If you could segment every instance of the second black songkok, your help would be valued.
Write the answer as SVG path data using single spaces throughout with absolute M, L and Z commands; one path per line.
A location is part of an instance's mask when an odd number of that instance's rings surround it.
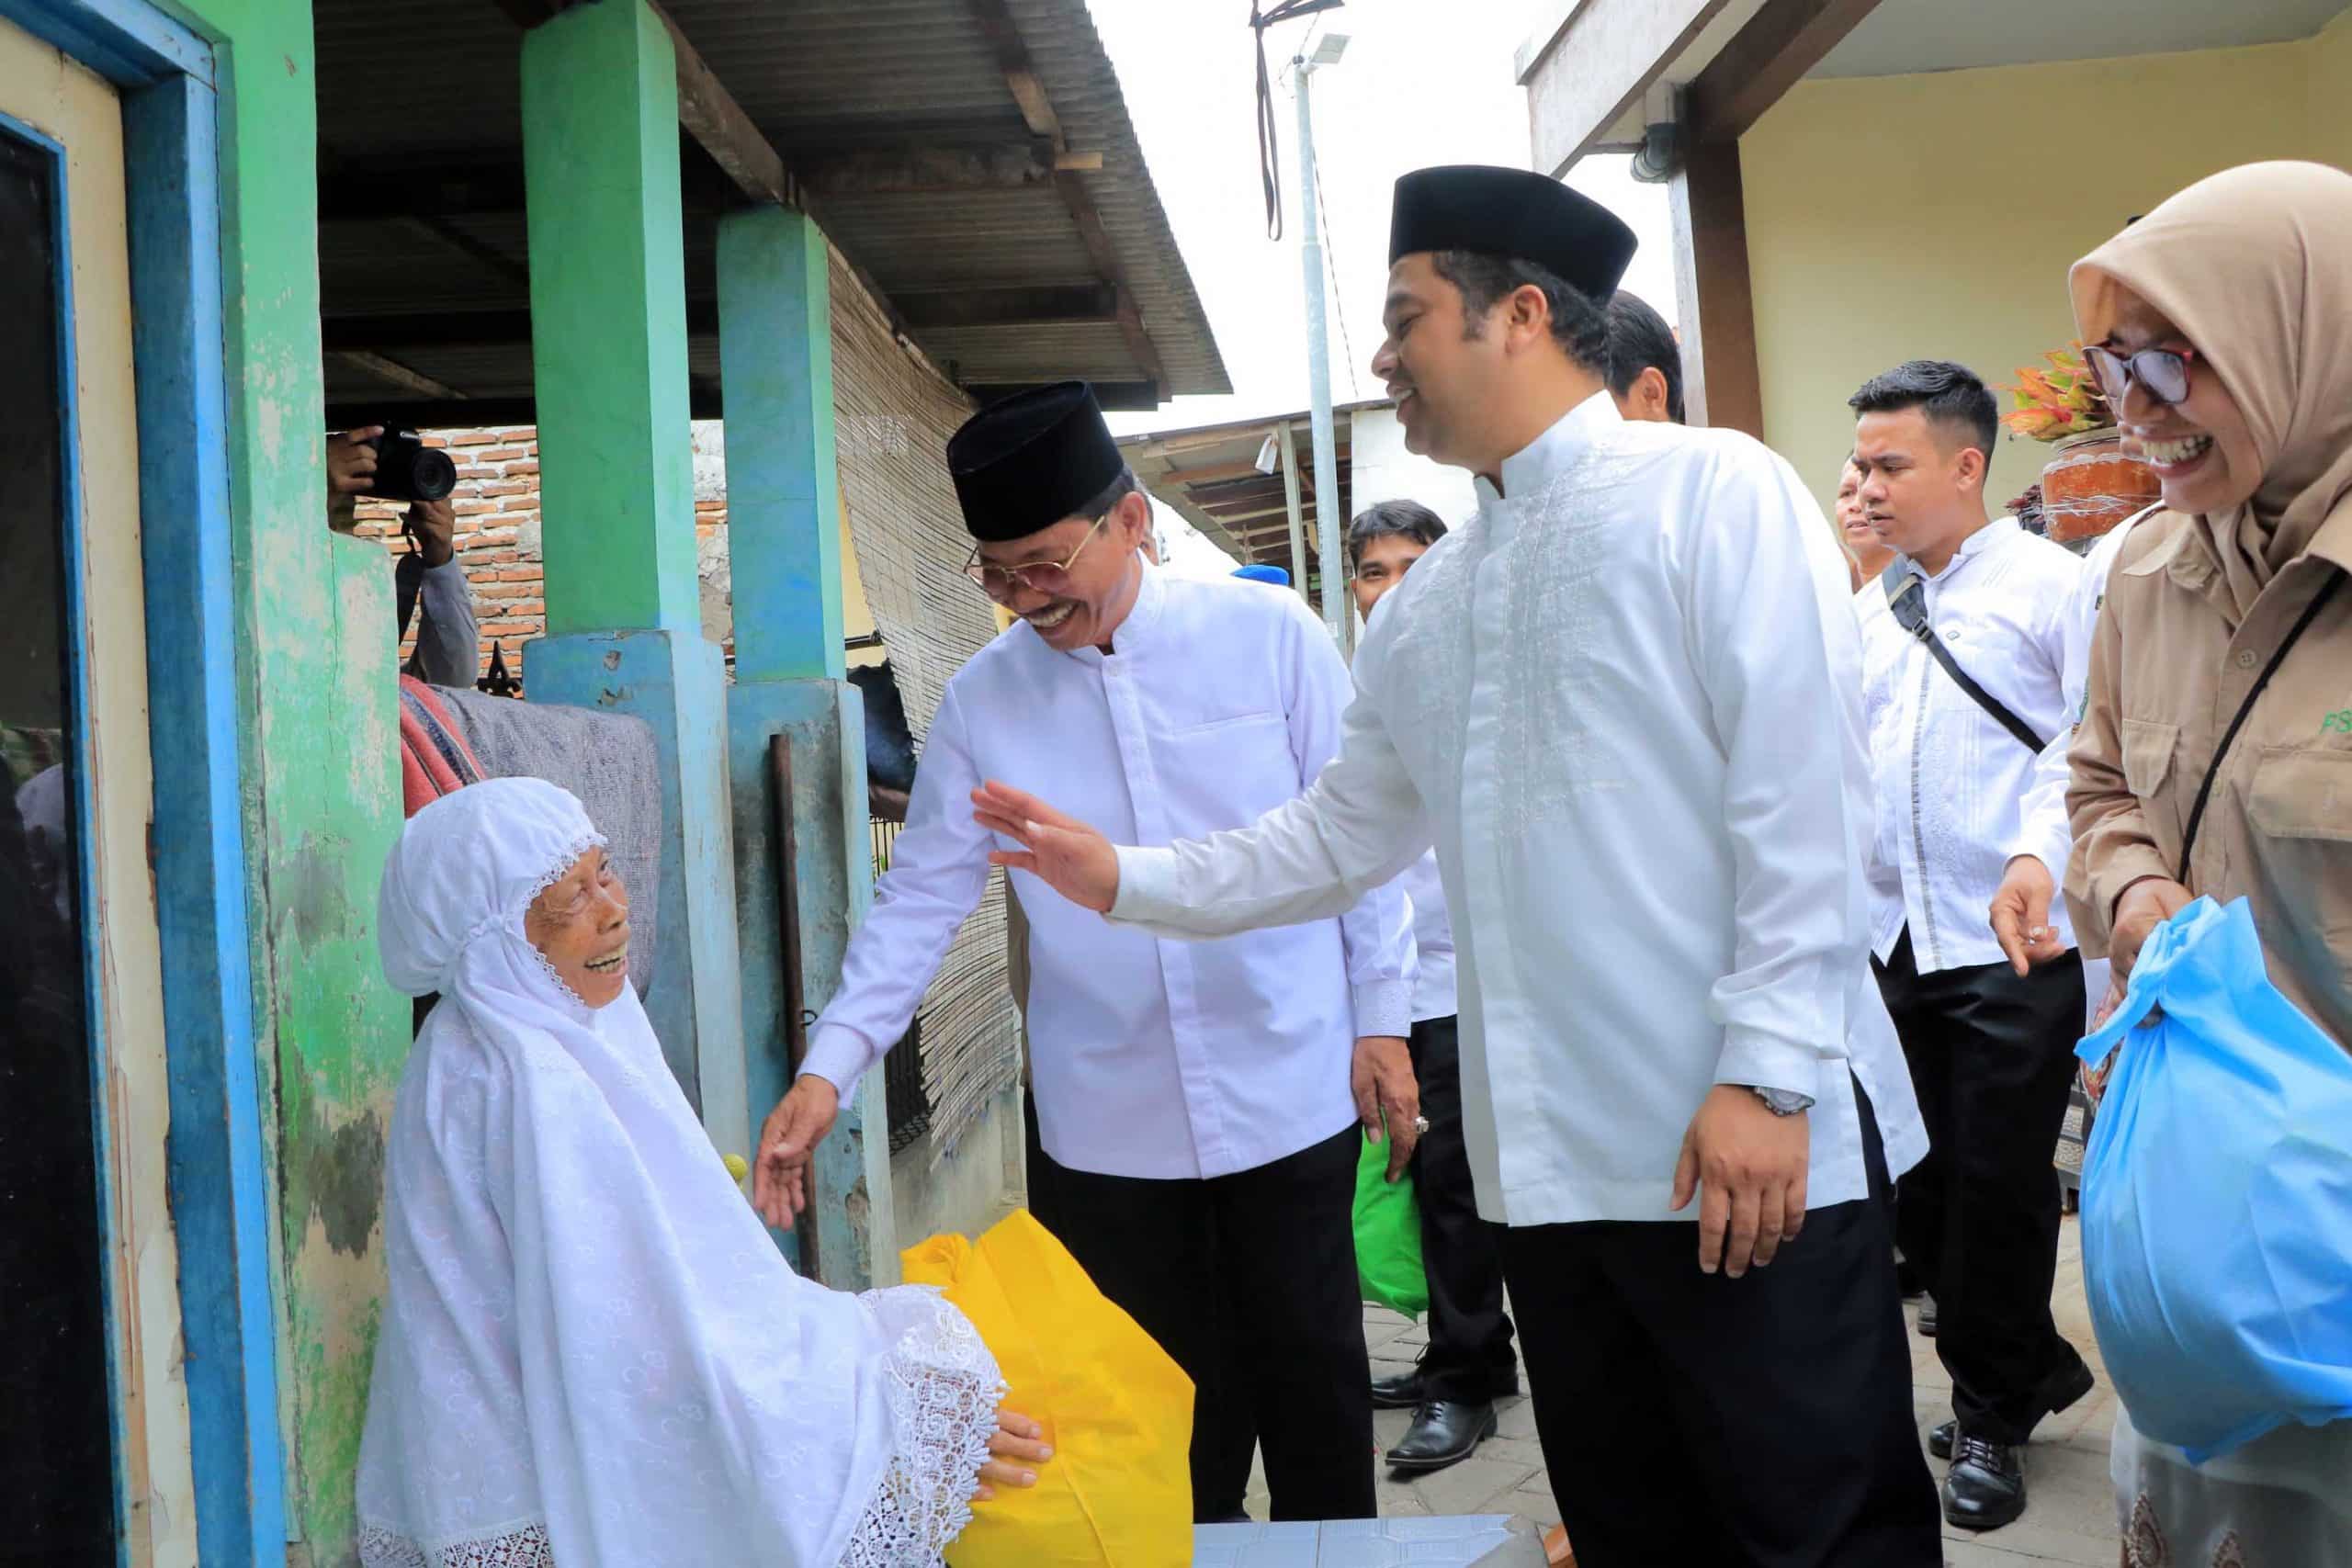
M 1416 170 L 1398 178 L 1395 190 L 1389 259 L 1392 265 L 1404 255 L 1420 252 L 1462 251 L 1527 260 L 1547 268 L 1596 303 L 1605 304 L 1616 289 L 1638 245 L 1633 230 L 1606 208 L 1554 179 L 1529 171 L 1482 165 L 1451 165 Z
M 991 404 L 971 416 L 948 441 L 946 457 L 968 532 L 981 541 L 1000 541 L 1023 537 L 1080 513 L 1116 479 L 1125 464 L 1089 384 L 1070 380 L 1020 392 Z

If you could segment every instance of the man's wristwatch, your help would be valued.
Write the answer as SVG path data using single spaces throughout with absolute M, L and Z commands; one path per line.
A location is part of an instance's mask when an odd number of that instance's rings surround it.
M 1808 1111 L 1815 1103 L 1814 1098 L 1796 1091 L 1758 1086 L 1747 1086 L 1758 1096 L 1774 1115 L 1781 1117 L 1792 1116 Z

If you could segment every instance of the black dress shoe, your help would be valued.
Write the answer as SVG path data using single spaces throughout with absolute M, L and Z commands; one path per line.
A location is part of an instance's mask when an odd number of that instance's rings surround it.
M 1928 1452 L 1936 1459 L 1949 1461 L 1951 1457 L 1957 1425 L 1956 1419 L 1948 1419 L 1931 1429 L 1927 1440 Z
M 1496 1434 L 1498 1422 L 1492 1404 L 1484 1402 L 1474 1403 L 1437 1400 L 1420 1404 L 1404 1438 L 1385 1456 L 1392 1470 L 1404 1472 L 1426 1472 L 1442 1469 L 1472 1456 L 1480 1442 Z
M 2022 1448 L 1963 1434 L 1957 1437 L 1953 1461 L 1940 1490 L 1946 1521 L 1957 1529 L 1979 1531 L 1996 1529 L 2015 1521 L 2025 1511 L 2027 1496 L 2021 1461 Z
M 1423 1382 L 1419 1371 L 1416 1370 L 1373 1379 L 1371 1384 L 1372 1402 L 1374 1407 L 1383 1409 L 1415 1408 L 1424 1402 Z
M 1938 1331 L 1938 1309 L 1936 1301 L 1932 1294 L 1923 1294 L 1917 1316 L 1917 1332 L 1923 1337 L 1936 1337 Z

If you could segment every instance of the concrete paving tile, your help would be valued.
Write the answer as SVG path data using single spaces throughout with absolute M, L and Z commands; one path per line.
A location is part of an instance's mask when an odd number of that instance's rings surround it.
M 1538 1436 L 1534 1421 L 1534 1409 L 1532 1400 L 1521 1397 L 1498 1403 L 1498 1437 L 1532 1440 Z
M 1530 1520 L 1546 1529 L 1559 1523 L 1559 1511 L 1549 1488 L 1531 1482 L 1496 1500 L 1495 1510 Z
M 1483 1454 L 1441 1471 L 1413 1479 L 1408 1485 L 1428 1506 L 1430 1513 L 1446 1517 L 1478 1514 L 1487 1500 L 1520 1486 L 1539 1472 L 1524 1465 L 1501 1462 L 1486 1458 Z

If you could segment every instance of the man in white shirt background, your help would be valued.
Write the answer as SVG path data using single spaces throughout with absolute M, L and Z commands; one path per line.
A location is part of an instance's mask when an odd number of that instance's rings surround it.
M 1373 1514 L 1372 1423 L 1351 1218 L 1363 1122 L 1390 1129 L 1394 1170 L 1410 1156 L 1419 1112 L 1407 1049 L 1406 923 L 1402 891 L 1380 887 L 1320 918 L 1238 941 L 1194 945 L 1108 926 L 1023 874 L 1012 886 L 1030 926 L 1026 1025 L 1042 1167 L 1031 1207 L 1099 1286 L 1167 1350 L 1196 1384 L 1192 1464 L 1196 1517 L 1208 1523 L 1241 1517 L 1254 1446 L 1261 1446 L 1274 1518 L 1347 1518 Z M 1138 555 L 1150 513 L 1086 385 L 1069 382 L 1007 398 L 972 416 L 949 443 L 948 463 L 976 547 L 967 573 L 1022 618 L 952 677 L 926 737 L 904 826 L 796 1082 L 763 1128 L 753 1196 L 774 1224 L 786 1224 L 804 1199 L 807 1158 L 860 1076 L 902 1034 L 956 931 L 984 895 L 991 838 L 972 822 L 968 796 L 985 777 L 1007 778 L 1072 799 L 1145 842 L 1238 825 L 1297 795 L 1338 748 L 1348 672 L 1327 633 L 1295 594 L 1145 569 Z
M 1992 1529 L 2016 1519 L 2026 1505 L 2022 1450 L 2038 1420 L 2087 1393 L 2092 1376 L 2051 1314 L 2061 1207 L 2053 1162 L 2085 1010 L 2081 962 L 2071 950 L 2021 976 L 2007 960 L 1984 914 L 2014 856 L 2064 866 L 2066 823 L 2025 811 L 2044 746 L 2069 720 L 2062 690 L 2066 611 L 2081 566 L 2065 549 L 1987 513 L 1983 487 L 1998 422 L 1993 395 L 1963 366 L 1913 360 L 1866 383 L 1854 396 L 1861 505 L 1897 558 L 1854 599 L 1864 641 L 1864 697 L 1878 806 L 1872 868 L 1874 956 L 1930 1137 L 1930 1155 L 1898 1185 L 1897 1240 L 1939 1309 L 1937 1350 L 1953 1382 L 1954 1421 L 1932 1433 L 1930 1450 L 1953 1461 L 1942 1487 L 1946 1518 L 1962 1529 Z M 1997 714 L 1971 694 L 1931 650 L 1930 632 L 1961 671 L 2004 710 Z
M 995 855 L 1123 923 L 1204 938 L 1326 915 L 1406 870 L 1433 841 L 1457 948 L 1464 1133 L 1481 1215 L 1507 1225 L 1503 1258 L 1551 1483 L 1579 1561 L 1592 1567 L 1768 1563 L 1825 1568 L 1935 1568 L 1941 1561 L 1933 1491 L 1912 1421 L 1909 1350 L 1890 1258 L 1885 1182 L 1924 1149 L 1898 1046 L 1867 966 L 1870 785 L 1848 577 L 1826 523 L 1786 464 L 1742 434 L 1624 422 L 1607 394 L 1606 302 L 1633 253 L 1632 232 L 1595 202 L 1528 171 L 1462 167 L 1420 170 L 1398 181 L 1379 373 L 1396 400 L 1409 449 L 1478 474 L 1479 513 L 1422 557 L 1366 633 L 1340 754 L 1306 795 L 1245 828 L 1159 849 L 1118 849 L 1075 813 L 999 782 L 975 797 L 977 819 L 1012 844 Z
M 1494 1402 L 1520 1392 L 1512 1326 L 1506 1313 L 1499 1233 L 1478 1215 L 1464 1130 L 1453 941 L 1434 852 L 1421 854 L 1397 879 L 1409 902 L 1412 937 L 1412 1060 L 1427 1128 L 1411 1159 L 1429 1300 L 1428 1342 L 1413 1371 L 1374 1380 L 1372 1393 L 1375 1407 L 1414 1409 L 1412 1424 L 1385 1457 L 1392 1469 L 1410 1474 L 1438 1470 L 1467 1458 L 1497 1427 Z M 1447 532 L 1444 523 L 1430 509 L 1409 500 L 1379 502 L 1352 518 L 1347 538 L 1352 595 L 1365 623 L 1419 558 Z

